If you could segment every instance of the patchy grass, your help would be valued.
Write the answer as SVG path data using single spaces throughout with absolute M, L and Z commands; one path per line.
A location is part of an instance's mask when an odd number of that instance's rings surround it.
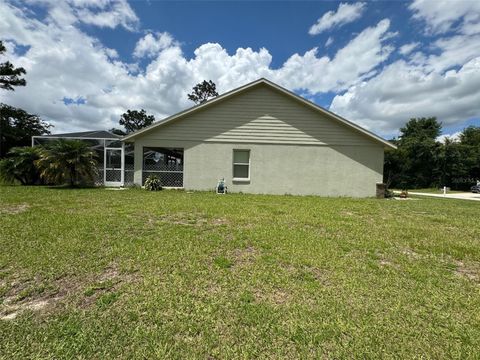
M 172 192 L 148 192 L 140 190 L 108 191 L 101 189 L 51 189 L 39 187 L 0 187 L 0 358 L 380 358 L 476 358 L 480 351 L 480 229 L 475 220 L 480 217 L 480 207 L 474 202 L 427 198 L 409 202 L 391 200 L 274 196 Z

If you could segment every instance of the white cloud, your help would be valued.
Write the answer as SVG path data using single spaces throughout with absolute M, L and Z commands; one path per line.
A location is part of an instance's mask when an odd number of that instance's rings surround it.
M 156 34 L 149 33 L 139 40 L 136 45 L 133 55 L 138 58 L 145 57 L 143 56 L 151 57 L 155 56 L 163 50 L 173 45 L 179 45 L 174 42 L 173 36 L 166 32 L 161 33 L 154 33 Z
M 290 57 L 276 73 L 278 82 L 292 89 L 305 89 L 312 94 L 331 91 L 340 91 L 375 74 L 375 68 L 388 58 L 393 50 L 391 46 L 383 44 L 393 35 L 388 32 L 390 24 L 389 19 L 384 19 L 375 26 L 367 28 L 354 38 L 331 59 L 325 56 L 320 58 L 316 56 L 318 50 L 315 48 L 302 55 L 296 54 Z
M 81 22 L 101 27 L 115 28 L 120 25 L 129 30 L 135 30 L 139 21 L 135 13 L 126 0 L 114 0 L 110 1 L 87 1 L 85 6 L 76 8 L 77 17 Z M 100 12 L 96 9 L 92 10 L 92 7 L 96 7 L 102 10 Z M 79 1 L 73 0 L 74 3 Z
M 130 31 L 137 29 L 139 20 L 137 16 L 126 0 L 64 0 L 60 1 L 56 0 L 29 0 L 30 3 L 48 7 L 48 20 L 62 26 L 72 25 L 79 22 L 100 27 L 113 28 L 121 26 Z
M 342 95 L 337 95 L 333 100 L 330 109 L 348 118 L 353 119 L 365 127 L 382 134 L 392 134 L 410 118 L 435 116 L 445 125 L 457 124 L 480 115 L 480 91 L 478 87 L 480 80 L 480 56 L 466 63 L 458 70 L 450 70 L 443 73 L 431 71 L 422 66 L 407 63 L 401 60 L 386 66 L 384 70 L 375 77 L 361 84 L 352 87 Z
M 336 12 L 334 11 L 330 11 L 326 13 L 320 18 L 319 18 L 315 24 L 310 27 L 309 32 L 310 35 L 316 35 L 329 29 L 335 27 L 339 27 L 352 22 L 356 20 L 361 17 L 366 7 L 366 3 L 362 2 L 352 3 L 354 4 L 346 3 L 340 3 L 340 4 Z
M 330 46 L 333 42 L 334 41 L 333 37 L 330 36 L 327 40 L 325 44 L 325 48 L 326 47 Z
M 449 134 L 443 134 L 438 137 L 437 138 L 436 140 L 442 143 L 445 143 L 446 139 L 448 139 L 454 142 L 456 142 L 460 141 L 460 135 L 463 133 L 460 131 Z
M 404 45 L 398 51 L 407 58 L 387 65 L 379 74 L 360 84 L 352 86 L 345 93 L 338 95 L 333 99 L 330 109 L 348 118 L 353 119 L 372 130 L 385 134 L 392 134 L 411 117 L 435 116 L 446 125 L 459 125 L 470 119 L 480 118 L 480 40 L 480 1 L 438 1 L 416 0 L 409 6 L 414 12 L 414 18 L 426 21 L 428 32 L 443 35 L 430 44 L 428 53 L 416 50 L 420 47 L 416 42 Z M 446 32 L 453 32 L 457 34 L 446 36 Z
M 404 55 L 404 56 L 409 54 L 421 44 L 417 42 L 413 42 L 415 43 L 409 43 L 404 45 L 400 47 L 399 52 L 400 54 Z
M 190 60 L 183 54 L 180 44 L 165 34 L 147 34 L 137 43 L 138 55 L 153 56 L 145 69 L 139 69 L 138 65 L 121 62 L 115 50 L 104 47 L 99 40 L 83 32 L 75 25 L 78 21 L 64 16 L 62 21 L 52 17 L 72 13 L 61 5 L 59 12 L 48 4 L 48 21 L 41 21 L 28 17 L 26 12 L 6 3 L 0 3 L 0 12 L 3 16 L 0 26 L 2 37 L 30 47 L 25 54 L 9 54 L 10 60 L 17 66 L 24 66 L 27 71 L 27 87 L 18 88 L 15 92 L 2 92 L 2 101 L 38 114 L 56 125 L 55 132 L 117 127 L 119 116 L 128 109 L 144 108 L 159 119 L 192 105 L 185 96 L 195 84 L 205 79 L 212 79 L 221 93 L 262 77 L 266 77 L 292 90 L 297 89 L 309 94 L 346 89 L 375 74 L 375 70 L 389 55 L 393 49 L 386 43 L 390 36 L 388 20 L 383 20 L 375 26 L 367 28 L 354 38 L 332 58 L 317 55 L 318 49 L 313 49 L 303 54 L 294 54 L 279 68 L 271 68 L 272 57 L 267 49 L 239 48 L 231 55 L 219 44 L 207 43 L 198 47 Z M 85 99 L 85 105 L 64 105 L 63 98 Z M 79 6 L 83 4 L 72 2 L 72 6 Z
M 439 34 L 452 30 L 458 30 L 465 34 L 471 34 L 478 33 L 480 29 L 479 23 L 480 19 L 480 1 L 470 0 L 463 1 L 441 0 L 414 0 L 409 7 L 414 13 L 414 18 L 418 20 L 422 20 L 426 22 L 428 31 L 432 33 Z

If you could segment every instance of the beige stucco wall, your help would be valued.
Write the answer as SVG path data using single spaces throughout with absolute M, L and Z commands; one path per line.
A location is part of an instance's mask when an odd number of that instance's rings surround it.
M 383 161 L 383 148 L 379 146 L 339 146 L 333 147 L 304 145 L 233 144 L 178 141 L 167 141 L 137 140 L 135 144 L 136 159 L 135 182 L 140 185 L 142 174 L 141 162 L 143 146 L 151 146 L 184 148 L 184 188 L 188 190 L 212 190 L 220 178 L 225 178 L 230 191 L 237 192 L 268 194 L 283 194 L 362 197 L 375 196 L 375 184 L 382 181 Z M 250 149 L 250 182 L 233 182 L 233 149 Z
M 382 182 L 384 149 L 382 144 L 368 136 L 341 123 L 266 85 L 258 85 L 241 94 L 230 97 L 211 106 L 139 135 L 135 139 L 135 183 L 141 185 L 143 146 L 184 148 L 184 188 L 190 190 L 212 190 L 220 178 L 225 178 L 230 191 L 254 193 L 366 197 L 375 195 L 376 182 Z M 232 182 L 233 164 L 233 149 L 250 149 L 250 182 Z

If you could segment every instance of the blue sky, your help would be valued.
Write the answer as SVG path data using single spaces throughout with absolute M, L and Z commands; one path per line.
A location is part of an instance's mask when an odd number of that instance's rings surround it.
M 3 96 L 0 100 L 38 114 L 55 125 L 55 131 L 74 131 L 117 126 L 119 115 L 128 109 L 145 108 L 159 119 L 191 105 L 185 98 L 192 86 L 205 78 L 212 79 L 223 92 L 263 76 L 387 138 L 394 136 L 408 118 L 418 116 L 437 116 L 444 124 L 445 134 L 454 134 L 467 125 L 480 126 L 480 2 L 419 0 L 409 1 L 373 1 L 369 2 L 303 1 L 185 1 L 67 0 L 60 2 L 52 0 L 32 0 L 25 2 L 11 0 L 0 4 L 0 12 L 5 15 L 5 21 L 0 23 L 0 36 L 10 50 L 7 56 L 11 61 L 26 68 L 28 86 Z

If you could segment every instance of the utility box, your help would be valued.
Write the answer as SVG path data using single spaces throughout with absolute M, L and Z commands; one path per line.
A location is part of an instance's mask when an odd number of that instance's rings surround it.
M 376 198 L 381 199 L 385 198 L 386 188 L 386 184 L 384 183 L 377 183 L 376 186 Z

